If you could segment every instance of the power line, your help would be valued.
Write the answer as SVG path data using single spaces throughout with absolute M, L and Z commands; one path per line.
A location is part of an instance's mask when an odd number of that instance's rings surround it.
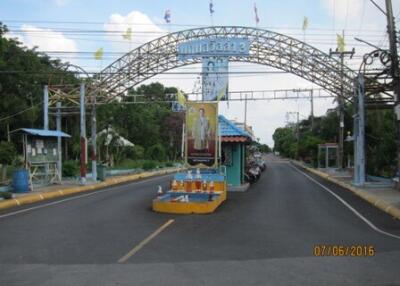
M 40 20 L 21 20 L 10 19 L 6 20 L 2 20 L 3 24 L 8 22 L 13 23 L 28 24 L 32 23 L 39 24 L 58 24 L 87 25 L 102 25 L 106 24 L 110 25 L 127 27 L 125 26 L 154 26 L 177 27 L 200 28 L 204 27 L 208 27 L 211 25 L 197 24 L 185 24 L 171 23 L 167 24 L 163 23 L 143 23 L 131 22 L 119 23 L 105 22 L 83 21 L 62 21 Z M 263 26 L 259 26 L 259 29 L 265 29 L 288 30 L 297 30 L 301 31 L 303 29 L 297 26 L 295 27 Z M 311 26 L 308 30 L 313 31 L 311 30 L 322 31 L 335 31 L 335 29 L 327 28 L 315 28 L 314 24 L 312 28 Z M 365 29 L 362 31 L 378 31 L 380 30 L 369 29 Z M 348 29 L 348 31 L 357 31 L 357 29 Z
M 374 0 L 370 0 L 371 3 L 386 16 L 386 11 L 383 10 Z
M 363 24 L 365 12 L 365 5 L 366 7 L 365 2 L 368 0 L 364 0 L 362 4 L 362 11 L 360 23 L 357 35 L 358 38 L 360 36 L 361 28 Z
M 17 116 L 26 112 L 32 109 L 41 104 L 43 103 L 41 102 L 39 103 L 34 105 L 30 107 L 18 112 L 14 114 L 10 115 L 0 118 L 0 122 L 4 121 Z

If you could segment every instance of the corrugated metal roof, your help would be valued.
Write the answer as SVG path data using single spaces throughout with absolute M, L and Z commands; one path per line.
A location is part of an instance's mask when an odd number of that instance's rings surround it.
M 23 131 L 21 132 L 27 133 L 31 135 L 39 136 L 44 137 L 67 137 L 67 138 L 71 137 L 71 136 L 63 132 L 55 130 L 36 129 L 26 128 L 22 128 L 17 131 Z
M 238 127 L 233 123 L 229 120 L 224 117 L 223 115 L 219 115 L 218 117 L 219 121 L 219 132 L 221 136 L 242 136 L 247 137 L 251 140 L 251 136 L 245 131 Z

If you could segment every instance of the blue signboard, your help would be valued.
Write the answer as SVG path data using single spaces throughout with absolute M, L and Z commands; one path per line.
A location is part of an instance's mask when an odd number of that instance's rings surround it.
M 178 60 L 184 60 L 193 58 L 197 58 L 223 56 L 245 56 L 249 55 L 250 43 L 248 38 L 212 38 L 208 39 L 202 39 L 179 43 L 177 47 L 178 55 Z

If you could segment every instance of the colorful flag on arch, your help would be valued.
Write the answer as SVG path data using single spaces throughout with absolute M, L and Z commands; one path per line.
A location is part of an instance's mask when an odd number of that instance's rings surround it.
M 308 25 L 310 23 L 308 21 L 308 17 L 304 17 L 303 22 L 302 30 L 304 31 L 308 29 Z
M 103 52 L 104 54 L 103 48 L 99 48 L 94 54 L 95 61 L 96 60 L 101 60 L 103 57 Z
M 339 52 L 344 52 L 345 48 L 345 43 L 344 36 L 340 35 L 341 34 L 337 34 L 337 45 Z
M 210 1 L 209 6 L 209 10 L 210 14 L 213 14 L 215 12 L 213 3 L 214 2 Z
M 256 24 L 259 24 L 260 19 L 259 19 L 257 6 L 255 2 L 254 4 L 254 8 L 255 18 Z
M 128 40 L 130 41 L 131 39 L 132 33 L 132 29 L 129 27 L 126 32 L 126 33 L 122 35 L 123 39 Z
M 165 11 L 164 20 L 167 22 L 165 23 L 170 23 L 171 21 L 171 12 L 169 9 Z
M 186 102 L 186 98 L 183 93 L 179 90 L 178 90 L 177 94 L 177 98 L 178 102 L 180 105 L 185 106 Z

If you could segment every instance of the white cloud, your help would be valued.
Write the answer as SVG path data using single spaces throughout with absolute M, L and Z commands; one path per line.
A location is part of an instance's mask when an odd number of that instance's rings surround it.
M 30 25 L 22 25 L 21 28 L 22 34 L 18 37 L 20 41 L 29 48 L 38 47 L 38 51 L 57 51 L 76 52 L 78 51 L 76 43 L 74 40 L 68 38 L 60 32 L 57 32 L 50 29 L 46 29 L 40 28 Z
M 127 51 L 136 47 L 142 44 L 152 40 L 166 34 L 166 32 L 155 24 L 147 15 L 139 11 L 133 11 L 128 14 L 124 16 L 119 14 L 112 14 L 109 18 L 108 22 L 104 24 L 104 28 L 108 33 L 107 38 L 112 41 L 114 48 L 120 51 Z M 131 37 L 131 41 L 127 40 L 124 40 L 122 36 L 130 27 L 132 33 Z

